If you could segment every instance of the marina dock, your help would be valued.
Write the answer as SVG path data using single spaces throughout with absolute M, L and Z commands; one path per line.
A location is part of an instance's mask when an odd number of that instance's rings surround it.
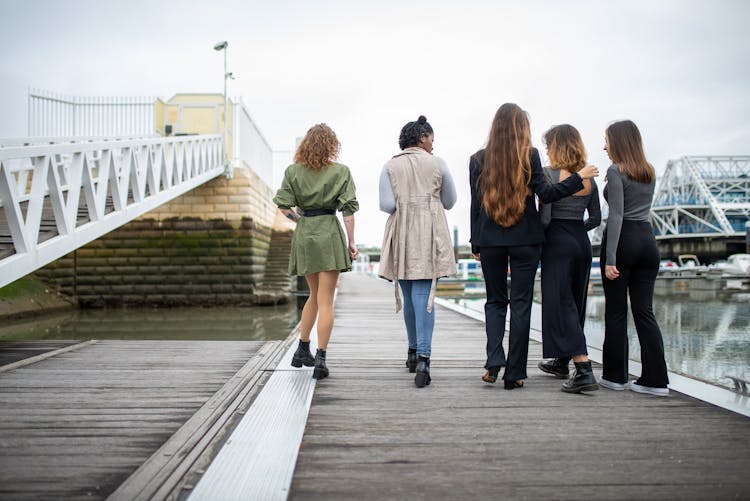
M 541 344 L 531 341 L 526 387 L 510 391 L 481 382 L 485 340 L 484 323 L 437 306 L 431 365 L 432 385 L 418 390 L 404 365 L 406 342 L 402 318 L 394 312 L 393 286 L 381 280 L 349 274 L 342 277 L 336 308 L 335 330 L 329 349 L 330 378 L 317 384 L 289 499 L 737 499 L 750 497 L 750 419 L 673 391 L 668 399 L 606 389 L 574 396 L 560 392 L 561 381 L 543 374 L 536 366 L 541 357 Z
M 524 388 L 511 391 L 481 382 L 485 338 L 483 322 L 438 305 L 432 359 L 432 385 L 418 390 L 404 365 L 406 342 L 401 314 L 396 314 L 391 283 L 351 272 L 342 276 L 336 300 L 336 321 L 327 359 L 332 376 L 316 384 L 310 405 L 305 399 L 280 401 L 274 419 L 278 422 L 292 406 L 310 406 L 291 446 L 299 455 L 278 454 L 273 447 L 263 446 L 251 455 L 265 458 L 264 471 L 216 458 L 223 444 L 242 443 L 243 419 L 263 398 L 265 407 L 286 390 L 270 380 L 275 374 L 292 386 L 310 381 L 310 369 L 291 370 L 283 358 L 293 344 L 295 333 L 285 342 L 183 341 L 105 341 L 47 346 L 47 357 L 26 365 L 22 359 L 0 369 L 0 499 L 186 499 L 201 489 L 201 481 L 214 470 L 226 477 L 231 495 L 220 499 L 626 499 L 745 499 L 750 497 L 750 419 L 672 390 L 669 399 L 603 389 L 584 395 L 562 394 L 559 381 L 537 370 L 542 345 L 533 340 L 530 345 L 528 377 Z M 263 482 L 273 469 L 293 470 L 290 486 L 260 496 L 239 489 Z M 207 480 L 198 499 L 212 499 Z

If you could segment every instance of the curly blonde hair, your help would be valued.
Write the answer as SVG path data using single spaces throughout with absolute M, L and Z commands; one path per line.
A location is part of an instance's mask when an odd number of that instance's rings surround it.
M 322 122 L 311 127 L 301 142 L 295 154 L 294 161 L 318 172 L 337 159 L 341 146 L 333 130 Z
M 567 124 L 563 124 L 551 128 L 544 134 L 543 139 L 547 146 L 548 154 L 552 169 L 562 169 L 572 172 L 577 172 L 586 166 L 586 151 L 579 131 L 571 125 Z

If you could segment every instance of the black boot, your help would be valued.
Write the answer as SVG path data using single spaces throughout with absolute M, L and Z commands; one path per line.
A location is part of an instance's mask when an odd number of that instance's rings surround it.
M 310 350 L 310 341 L 304 341 L 300 340 L 297 349 L 292 358 L 291 365 L 298 368 L 303 366 L 311 367 L 315 365 L 315 360 Z
M 406 366 L 409 370 L 410 374 L 416 372 L 417 360 L 416 349 L 409 348 L 407 355 Z
M 416 368 L 415 385 L 420 388 L 430 384 L 431 380 L 429 369 L 430 365 L 430 361 L 429 357 L 419 356 Z
M 329 376 L 329 371 L 326 365 L 325 361 L 326 355 L 326 350 L 318 349 L 315 356 L 314 365 L 313 378 L 318 379 L 322 379 Z
M 569 370 L 568 366 L 571 359 L 570 357 L 564 357 L 562 358 L 557 358 L 547 361 L 543 361 L 538 364 L 539 369 L 548 374 L 550 374 L 559 378 L 568 378 L 569 374 Z
M 576 370 L 574 376 L 563 384 L 561 389 L 563 392 L 574 393 L 578 393 L 584 391 L 589 391 L 598 390 L 599 386 L 593 373 L 590 360 L 585 362 L 576 362 L 574 363 Z

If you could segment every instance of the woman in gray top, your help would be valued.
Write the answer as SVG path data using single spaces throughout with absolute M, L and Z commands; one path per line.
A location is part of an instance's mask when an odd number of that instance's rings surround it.
M 630 383 L 631 391 L 659 396 L 668 396 L 668 378 L 661 332 L 653 313 L 653 294 L 660 258 L 650 220 L 650 211 L 655 185 L 655 170 L 645 159 L 640 132 L 631 120 L 612 123 L 605 132 L 605 148 L 613 164 L 608 170 L 604 196 L 609 205 L 609 216 L 601 247 L 601 264 L 605 297 L 605 336 L 603 346 L 603 368 L 600 385 L 611 390 L 623 390 L 628 382 L 627 304 L 629 295 L 633 317 L 640 344 L 642 372 L 640 378 Z
M 542 251 L 542 314 L 543 356 L 554 360 L 539 363 L 539 367 L 542 371 L 567 379 L 569 360 L 573 359 L 576 370 L 574 375 L 562 385 L 562 391 L 572 393 L 599 389 L 588 357 L 584 326 L 588 286 L 592 259 L 592 251 L 587 232 L 600 225 L 601 215 L 597 185 L 592 178 L 583 181 L 584 188 L 571 196 L 542 206 L 541 217 L 545 228 L 545 241 Z M 586 166 L 586 153 L 580 133 L 571 125 L 565 124 L 554 127 L 544 134 L 551 166 L 545 170 L 552 183 L 557 183 Z M 584 212 L 588 212 L 588 218 L 584 220 Z

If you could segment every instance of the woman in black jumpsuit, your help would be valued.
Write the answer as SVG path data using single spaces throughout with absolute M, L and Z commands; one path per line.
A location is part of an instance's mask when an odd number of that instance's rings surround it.
M 545 243 L 542 250 L 542 318 L 543 356 L 555 360 L 539 363 L 539 369 L 563 378 L 568 375 L 568 363 L 572 357 L 576 368 L 574 376 L 563 384 L 562 391 L 574 393 L 599 389 L 588 356 L 585 336 L 583 329 L 585 317 L 589 278 L 592 261 L 592 251 L 587 232 L 601 224 L 601 214 L 597 186 L 593 179 L 585 181 L 583 190 L 551 204 L 543 204 L 541 213 L 542 221 L 545 226 Z M 580 134 L 573 126 L 565 124 L 551 128 L 544 136 L 551 167 L 544 170 L 552 183 L 559 182 L 586 166 L 586 154 Z M 588 213 L 588 219 L 583 220 L 584 211 Z

